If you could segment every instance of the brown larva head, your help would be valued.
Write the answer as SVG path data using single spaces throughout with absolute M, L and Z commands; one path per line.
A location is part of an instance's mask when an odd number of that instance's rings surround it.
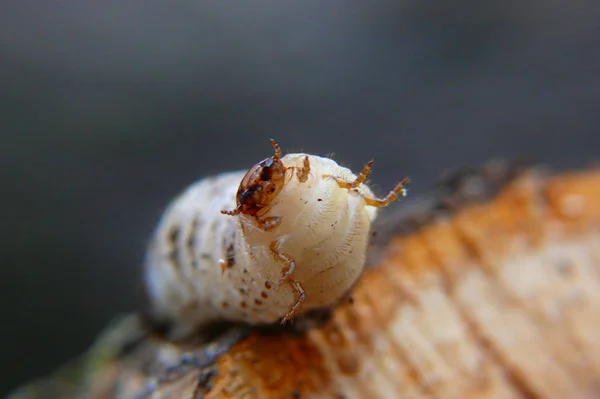
M 270 204 L 279 193 L 284 186 L 285 174 L 286 169 L 281 160 L 281 150 L 274 140 L 270 140 L 275 152 L 273 156 L 258 163 L 249 170 L 241 181 L 237 194 L 237 210 L 241 213 L 250 215 L 254 215 L 261 209 Z

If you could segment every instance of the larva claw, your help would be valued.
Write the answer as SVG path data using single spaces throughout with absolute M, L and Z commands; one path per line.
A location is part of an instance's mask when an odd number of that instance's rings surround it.
M 306 298 L 306 294 L 304 289 L 301 283 L 292 279 L 287 280 L 290 285 L 298 294 L 298 298 L 295 303 L 286 314 L 281 321 L 281 324 L 285 324 L 288 322 L 292 321 L 295 316 L 301 307 Z
M 363 195 L 366 205 L 367 205 L 379 208 L 384 207 L 388 205 L 395 200 L 400 196 L 405 197 L 407 192 L 405 185 L 409 183 L 410 179 L 406 177 L 395 186 L 394 188 L 385 198 L 381 199 L 375 197 L 371 197 Z

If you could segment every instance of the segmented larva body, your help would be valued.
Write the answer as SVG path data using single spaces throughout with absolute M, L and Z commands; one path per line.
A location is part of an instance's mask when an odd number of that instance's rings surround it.
M 384 199 L 377 199 L 364 182 L 373 162 L 368 163 L 359 176 L 328 158 L 299 153 L 282 156 L 279 147 L 272 141 L 276 154 L 254 166 L 251 170 L 226 173 L 201 180 L 190 187 L 168 207 L 156 230 L 148 251 L 145 267 L 145 278 L 152 314 L 156 319 L 171 323 L 173 337 L 183 337 L 206 324 L 220 320 L 241 321 L 253 324 L 290 320 L 299 313 L 335 303 L 353 286 L 363 270 L 371 223 L 376 217 L 377 207 L 384 206 L 406 192 L 403 185 L 409 180 L 405 179 Z

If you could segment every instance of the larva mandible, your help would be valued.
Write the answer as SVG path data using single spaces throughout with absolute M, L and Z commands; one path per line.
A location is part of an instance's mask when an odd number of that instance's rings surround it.
M 377 208 L 384 207 L 406 193 L 406 177 L 383 199 L 376 198 L 365 182 L 374 162 L 368 162 L 358 176 L 331 159 L 302 153 L 282 155 L 279 146 L 271 139 L 274 155 L 258 163 L 248 171 L 231 172 L 203 179 L 192 185 L 167 208 L 151 240 L 145 263 L 145 280 L 152 316 L 171 325 L 171 337 L 184 337 L 206 324 L 221 320 L 246 322 L 252 324 L 285 322 L 310 309 L 331 305 L 340 299 L 353 285 L 363 271 L 371 222 L 375 219 Z

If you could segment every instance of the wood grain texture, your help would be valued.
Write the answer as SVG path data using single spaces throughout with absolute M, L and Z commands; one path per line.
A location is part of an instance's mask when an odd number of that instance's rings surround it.
M 368 269 L 353 292 L 352 301 L 339 305 L 323 324 L 309 328 L 257 330 L 236 327 L 207 346 L 173 345 L 147 333 L 134 316 L 108 332 L 84 360 L 77 383 L 57 397 L 130 398 L 457 398 L 600 398 L 600 171 L 593 170 L 561 174 L 547 177 L 531 169 L 519 172 L 495 166 L 445 185 L 447 192 L 424 208 L 415 207 L 399 218 L 391 217 L 382 230 L 390 231 L 375 266 Z M 54 377 L 17 392 L 13 398 L 39 397 L 58 386 Z M 165 371 L 166 363 L 180 364 Z

